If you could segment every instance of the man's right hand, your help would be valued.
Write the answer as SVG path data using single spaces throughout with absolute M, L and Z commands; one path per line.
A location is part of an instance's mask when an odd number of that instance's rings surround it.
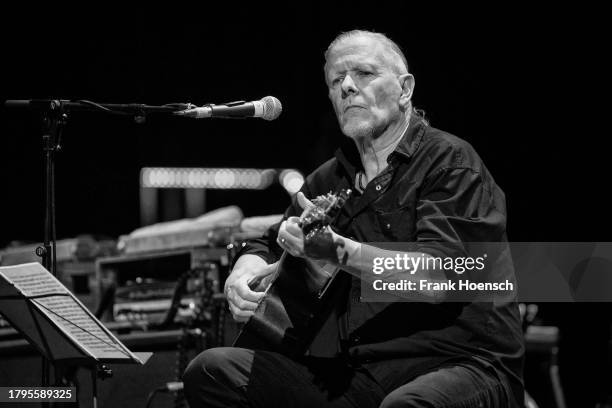
M 264 295 L 264 292 L 260 292 L 254 291 L 249 287 L 249 283 L 261 278 L 269 275 L 276 270 L 277 263 L 272 264 L 268 264 L 259 256 L 247 254 L 240 257 L 236 263 L 233 270 L 227 279 L 225 283 L 224 291 L 229 304 L 229 309 L 235 321 L 240 322 L 245 322 L 253 315 L 258 303 Z

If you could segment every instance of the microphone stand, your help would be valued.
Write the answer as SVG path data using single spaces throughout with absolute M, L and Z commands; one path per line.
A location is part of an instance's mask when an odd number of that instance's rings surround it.
M 146 115 L 152 113 L 171 113 L 192 108 L 194 105 L 187 103 L 180 103 L 158 106 L 139 104 L 101 104 L 84 100 L 75 101 L 43 99 L 40 100 L 7 100 L 4 105 L 9 108 L 23 108 L 41 112 L 43 127 L 43 145 L 45 176 L 45 209 L 43 245 L 36 248 L 36 255 L 42 258 L 42 265 L 51 272 L 53 276 L 57 276 L 56 248 L 55 201 L 55 154 L 61 150 L 61 138 L 63 129 L 68 122 L 68 112 L 79 111 L 103 112 L 113 114 L 133 116 L 135 122 L 140 124 L 146 122 Z
M 61 137 L 63 129 L 67 122 L 68 116 L 64 110 L 62 104 L 54 100 L 50 100 L 42 111 L 43 133 L 42 137 L 43 143 L 44 164 L 45 206 L 43 241 L 43 245 L 36 248 L 36 254 L 42 258 L 42 265 L 51 272 L 53 276 L 57 277 L 56 244 L 55 201 L 55 155 L 61 148 Z M 49 386 L 50 380 L 50 363 L 44 356 L 42 359 L 42 377 L 41 381 L 43 387 Z
M 17 108 L 34 110 L 41 112 L 43 127 L 42 135 L 44 159 L 45 208 L 43 242 L 42 246 L 35 248 L 36 255 L 42 258 L 42 264 L 53 276 L 57 278 L 56 244 L 55 167 L 56 155 L 61 149 L 61 140 L 62 132 L 68 120 L 68 113 L 74 111 L 90 111 L 133 116 L 135 122 L 141 124 L 146 121 L 146 115 L 152 113 L 170 113 L 193 108 L 192 104 L 179 103 L 160 106 L 156 106 L 140 104 L 101 104 L 84 100 L 77 101 L 42 99 L 40 100 L 7 100 L 4 105 L 8 108 Z M 49 386 L 50 380 L 50 362 L 43 356 L 41 382 L 43 387 Z M 48 403 L 44 403 L 43 407 L 49 407 Z

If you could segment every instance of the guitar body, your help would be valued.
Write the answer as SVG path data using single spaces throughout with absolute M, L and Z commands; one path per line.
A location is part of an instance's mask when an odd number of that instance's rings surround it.
M 279 262 L 275 280 L 268 288 L 266 294 L 259 304 L 254 314 L 245 324 L 235 340 L 233 346 L 238 347 L 271 351 L 277 352 L 292 357 L 297 357 L 304 354 L 328 316 L 339 289 L 338 281 L 335 277 L 335 272 L 329 268 L 301 258 L 297 258 L 285 253 Z
M 340 294 L 341 284 L 337 276 L 340 271 L 321 262 L 293 257 L 285 251 L 278 263 L 278 268 L 272 277 L 272 282 L 268 287 L 254 314 L 245 324 L 235 340 L 233 346 L 244 348 L 273 351 L 295 358 L 304 355 L 318 332 L 326 320 Z M 341 206 L 350 192 L 341 195 Z M 311 230 L 306 237 L 311 239 L 317 232 Z M 321 230 L 326 224 L 320 224 L 316 226 Z M 330 211 L 331 207 L 325 210 L 326 215 Z M 307 231 L 304 225 L 301 230 Z M 334 205 L 336 210 L 340 205 Z

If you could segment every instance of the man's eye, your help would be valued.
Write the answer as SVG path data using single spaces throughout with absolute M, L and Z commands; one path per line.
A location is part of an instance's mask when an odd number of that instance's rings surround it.
M 367 76 L 372 75 L 374 74 L 370 71 L 364 70 L 359 70 L 358 73 L 361 76 Z

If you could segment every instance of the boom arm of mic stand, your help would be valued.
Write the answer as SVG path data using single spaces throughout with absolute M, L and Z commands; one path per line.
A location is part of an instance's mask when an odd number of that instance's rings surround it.
M 6 100 L 4 104 L 6 108 L 17 109 L 26 109 L 36 111 L 48 112 L 60 109 L 65 112 L 87 111 L 92 112 L 103 112 L 113 114 L 133 116 L 136 123 L 144 123 L 147 114 L 171 114 L 175 112 L 194 108 L 195 105 L 188 103 L 174 103 L 162 105 L 152 105 L 132 103 L 126 104 L 115 104 L 99 103 L 87 100 L 78 100 L 74 101 L 68 100 L 34 99 L 30 100 Z

